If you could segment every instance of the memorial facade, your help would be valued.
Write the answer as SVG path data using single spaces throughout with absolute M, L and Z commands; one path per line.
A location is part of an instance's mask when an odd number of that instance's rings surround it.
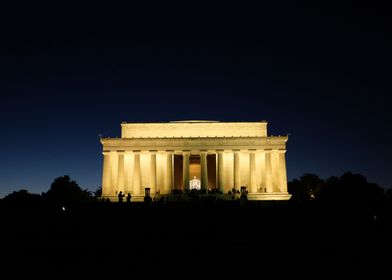
M 102 197 L 116 201 L 119 192 L 132 194 L 132 201 L 143 201 L 145 189 L 149 188 L 151 196 L 171 196 L 175 193 L 188 193 L 191 189 L 198 190 L 204 194 L 213 193 L 229 200 L 233 193 L 246 189 L 249 200 L 288 200 L 291 196 L 287 190 L 286 162 L 285 157 L 287 136 L 267 136 L 267 122 L 229 122 L 207 121 L 174 121 L 166 123 L 121 123 L 121 138 L 100 138 L 103 146 L 103 162 Z

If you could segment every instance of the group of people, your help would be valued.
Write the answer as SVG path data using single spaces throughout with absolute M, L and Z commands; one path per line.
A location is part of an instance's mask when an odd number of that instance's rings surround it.
M 123 202 L 123 198 L 125 197 L 125 193 L 124 195 L 121 190 L 118 194 L 118 199 L 119 203 Z M 131 202 L 131 195 L 129 192 L 126 197 L 126 202 L 129 203 Z

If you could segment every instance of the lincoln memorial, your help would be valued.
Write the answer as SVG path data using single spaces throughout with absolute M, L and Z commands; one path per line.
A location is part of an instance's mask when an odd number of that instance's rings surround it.
M 121 124 L 121 138 L 100 138 L 103 146 L 103 163 L 102 196 L 117 202 L 117 195 L 120 191 L 125 194 L 131 193 L 132 201 L 143 201 L 145 190 L 149 190 L 151 196 L 165 196 L 169 199 L 179 193 L 187 193 L 191 191 L 196 191 L 208 195 L 212 193 L 224 199 L 232 199 L 233 193 L 246 192 L 249 200 L 288 200 L 291 196 L 287 190 L 286 162 L 285 157 L 287 136 L 267 136 L 267 122 L 229 122 L 207 121 L 174 121 L 166 123 L 129 123 L 125 122 Z

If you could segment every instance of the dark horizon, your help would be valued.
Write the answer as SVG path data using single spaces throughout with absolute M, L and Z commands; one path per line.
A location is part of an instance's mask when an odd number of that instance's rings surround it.
M 392 188 L 392 180 L 389 168 L 392 156 L 391 141 L 391 51 L 390 18 L 386 8 L 371 5 L 323 6 L 304 7 L 291 3 L 281 6 L 256 6 L 252 7 L 212 4 L 208 6 L 185 4 L 170 7 L 163 4 L 116 7 L 97 2 L 75 6 L 58 2 L 51 5 L 26 4 L 23 9 L 10 5 L 1 11 L 2 35 L 0 49 L 1 138 L 0 143 L 3 150 L 0 165 L 0 197 L 18 189 L 26 189 L 34 193 L 47 191 L 54 178 L 68 174 L 83 187 L 93 191 L 101 185 L 102 157 L 98 135 L 120 137 L 120 124 L 124 121 L 136 122 L 199 119 L 226 121 L 267 121 L 270 135 L 289 135 L 287 146 L 287 169 L 289 181 L 306 173 L 314 173 L 325 179 L 330 176 L 339 176 L 348 171 L 362 174 L 385 189 Z

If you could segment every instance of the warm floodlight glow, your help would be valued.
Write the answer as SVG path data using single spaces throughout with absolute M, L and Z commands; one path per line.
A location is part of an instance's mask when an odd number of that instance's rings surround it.
M 252 137 L 267 137 L 267 122 L 226 122 L 228 123 L 212 121 L 185 121 L 181 122 L 177 121 L 176 122 L 164 123 L 122 123 L 122 138 L 147 138 L 166 137 L 170 138 L 177 137 Z
M 222 194 L 222 198 L 232 199 L 228 192 L 234 190 L 238 193 L 241 186 L 247 186 L 248 200 L 287 200 L 292 196 L 287 192 L 286 161 L 285 157 L 287 136 L 267 136 L 267 122 L 243 122 L 191 121 L 187 120 L 164 123 L 122 123 L 122 138 L 101 138 L 104 152 L 102 185 L 103 197 L 118 201 L 116 192 L 131 193 L 133 201 L 143 201 L 145 187 L 149 187 L 152 195 L 156 194 L 169 196 L 175 191 L 203 190 L 214 188 L 211 192 Z

